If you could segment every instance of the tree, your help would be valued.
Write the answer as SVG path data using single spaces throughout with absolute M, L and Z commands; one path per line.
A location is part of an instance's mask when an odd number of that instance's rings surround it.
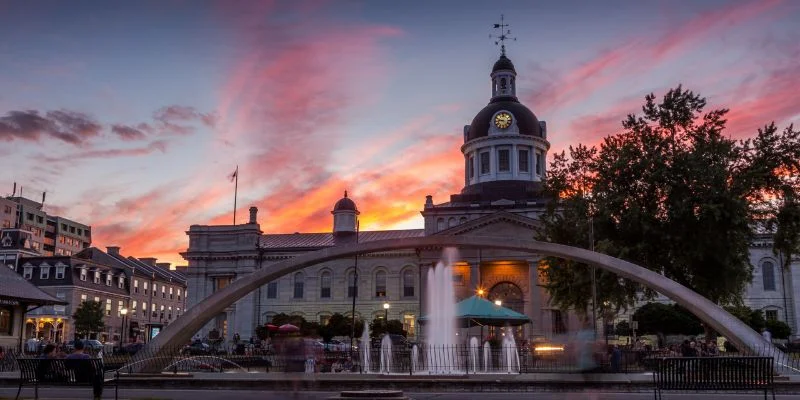
M 73 315 L 75 330 L 79 338 L 87 338 L 92 333 L 102 331 L 105 326 L 103 321 L 104 317 L 104 312 L 102 303 L 93 301 L 83 301 L 78 307 Z
M 617 324 L 614 328 L 614 333 L 618 335 L 626 336 L 630 336 L 632 331 L 630 324 L 626 321 L 623 320 L 618 323 Z
M 674 334 L 695 335 L 703 332 L 703 327 L 699 320 L 692 314 L 683 308 L 677 305 L 670 305 L 651 302 L 637 309 L 633 316 L 633 320 L 638 322 L 638 332 L 642 334 L 658 334 L 663 335 Z
M 401 321 L 397 320 L 391 320 L 387 321 L 382 318 L 375 318 L 370 324 L 370 334 L 371 338 L 380 338 L 386 334 L 390 334 L 401 335 L 406 338 L 407 332 L 403 329 L 403 325 Z
M 790 326 L 786 323 L 782 321 L 776 320 L 766 320 L 766 329 L 769 330 L 773 338 L 778 339 L 788 339 L 791 334 L 791 330 Z
M 756 331 L 759 332 L 766 326 L 766 322 L 764 318 L 763 313 L 759 310 L 754 310 L 748 307 L 741 305 L 737 305 L 733 306 L 725 306 L 724 309 L 736 317 Z
M 548 203 L 536 235 L 536 239 L 587 248 L 629 261 L 665 275 L 719 304 L 737 303 L 752 274 L 749 258 L 749 245 L 755 232 L 776 232 L 776 245 L 786 255 L 796 252 L 800 238 L 800 206 L 796 200 L 800 183 L 800 134 L 790 126 L 780 133 L 773 123 L 760 129 L 753 139 L 737 141 L 724 134 L 726 108 L 704 112 L 706 99 L 680 87 L 670 90 L 659 103 L 653 94 L 646 96 L 641 116 L 629 115 L 622 123 L 622 131 L 605 137 L 599 147 L 577 146 L 555 155 L 543 187 Z M 591 302 L 591 276 L 586 265 L 551 257 L 544 260 L 547 283 L 554 305 L 586 312 Z M 654 293 L 609 272 L 597 270 L 598 314 L 629 308 L 642 295 L 649 299 Z

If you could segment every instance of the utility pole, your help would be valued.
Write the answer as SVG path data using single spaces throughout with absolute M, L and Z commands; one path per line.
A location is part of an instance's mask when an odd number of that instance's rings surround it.
M 352 322 L 351 330 L 350 353 L 351 361 L 354 357 L 353 352 L 353 348 L 355 337 L 355 328 L 356 316 L 355 314 L 356 298 L 358 294 L 358 253 L 354 257 L 354 276 L 353 285 L 352 308 L 351 312 Z M 358 245 L 359 231 L 360 221 L 356 221 L 356 234 L 355 241 Z M 362 342 L 362 346 L 364 345 Z

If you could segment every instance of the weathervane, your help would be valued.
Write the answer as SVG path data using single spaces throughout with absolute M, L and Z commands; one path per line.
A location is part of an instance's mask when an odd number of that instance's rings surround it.
M 516 38 L 509 36 L 511 33 L 510 29 L 506 29 L 511 25 L 504 23 L 504 15 L 501 14 L 501 22 L 498 24 L 494 24 L 493 27 L 494 29 L 498 29 L 500 35 L 489 35 L 489 37 L 495 39 L 495 45 L 501 45 L 501 55 L 505 57 L 505 46 L 504 42 L 507 40 L 516 41 Z

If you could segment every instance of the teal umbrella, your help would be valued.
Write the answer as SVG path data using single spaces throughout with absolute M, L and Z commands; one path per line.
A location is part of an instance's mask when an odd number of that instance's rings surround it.
M 530 318 L 525 315 L 493 303 L 486 299 L 476 295 L 468 298 L 456 304 L 456 313 L 455 317 L 459 325 L 464 327 L 475 326 L 519 326 L 530 322 Z M 424 324 L 428 319 L 427 315 L 419 318 L 420 323 Z

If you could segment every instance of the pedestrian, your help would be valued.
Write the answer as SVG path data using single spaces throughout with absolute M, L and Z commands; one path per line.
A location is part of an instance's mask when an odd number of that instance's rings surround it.
M 65 363 L 65 367 L 74 371 L 76 381 L 79 382 L 91 383 L 93 387 L 93 395 L 95 400 L 102 398 L 103 386 L 103 376 L 101 371 L 96 371 L 94 365 L 90 360 L 91 356 L 85 353 L 85 346 L 83 340 L 76 340 L 73 353 L 69 354 L 66 358 Z

